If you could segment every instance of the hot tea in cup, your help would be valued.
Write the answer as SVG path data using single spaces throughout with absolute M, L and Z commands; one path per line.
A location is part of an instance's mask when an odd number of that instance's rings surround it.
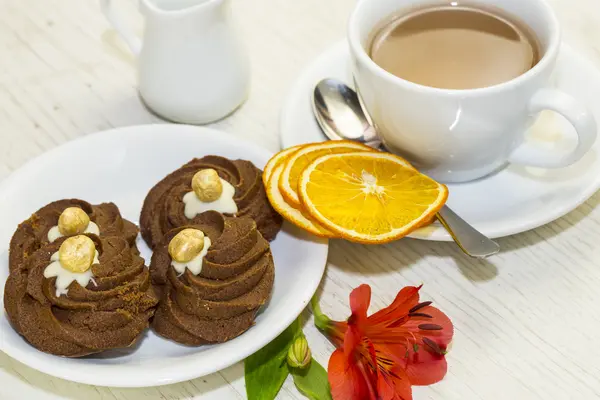
M 486 10 L 469 6 L 440 5 L 426 8 L 403 14 L 394 14 L 386 19 L 374 30 L 368 51 L 370 56 L 374 62 L 390 73 L 406 80 L 426 86 L 449 89 L 470 89 L 486 87 L 502 83 L 518 77 L 532 68 L 539 62 L 541 51 L 537 38 L 530 28 L 514 17 L 502 14 L 495 10 Z

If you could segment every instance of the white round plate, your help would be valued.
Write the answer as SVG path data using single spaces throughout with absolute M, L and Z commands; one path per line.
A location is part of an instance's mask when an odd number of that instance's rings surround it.
M 571 211 L 588 199 L 600 188 L 600 139 L 582 160 L 568 168 L 549 170 L 512 165 L 491 176 L 469 183 L 448 185 L 450 194 L 447 204 L 462 217 L 482 233 L 491 238 L 507 236 L 535 228 L 552 221 Z M 280 124 L 282 146 L 286 148 L 299 144 L 326 140 L 312 114 L 311 100 L 315 85 L 323 78 L 338 78 L 352 86 L 353 82 L 348 48 L 345 42 L 336 45 L 324 53 L 305 70 L 293 87 L 283 107 Z M 593 65 L 570 47 L 563 44 L 553 79 L 553 85 L 580 100 L 591 109 L 600 126 L 600 73 Z M 543 113 L 526 138 L 550 149 L 572 148 L 576 140 L 573 128 L 560 116 L 550 113 Z M 439 222 L 411 233 L 412 238 L 441 241 L 452 241 L 451 237 Z
M 0 186 L 0 283 L 3 294 L 8 271 L 8 243 L 17 225 L 35 211 L 51 201 L 64 198 L 81 198 L 93 204 L 109 201 L 116 203 L 125 218 L 137 223 L 143 200 L 150 188 L 167 174 L 193 158 L 213 154 L 235 159 L 239 158 L 249 160 L 262 169 L 270 157 L 268 151 L 218 130 L 180 125 L 147 125 L 121 128 L 98 133 L 68 143 L 44 154 L 30 162 L 7 178 Z M 307 306 L 323 275 L 328 251 L 327 242 L 310 236 L 286 224 L 271 246 L 276 270 L 274 288 L 271 299 L 258 316 L 255 325 L 242 335 L 226 343 L 196 347 L 183 346 L 161 338 L 149 330 L 136 348 L 107 352 L 77 359 L 63 358 L 42 353 L 31 346 L 12 329 L 6 317 L 2 300 L 0 323 L 0 349 L 20 362 L 45 373 L 68 380 L 95 385 L 125 387 L 157 386 L 188 380 L 220 370 L 242 360 L 268 343 L 287 327 Z M 142 240 L 137 240 L 144 259 L 149 260 L 150 251 Z

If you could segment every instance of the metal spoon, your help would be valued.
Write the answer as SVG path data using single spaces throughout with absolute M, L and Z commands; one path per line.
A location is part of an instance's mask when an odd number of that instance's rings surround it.
M 355 91 L 342 82 L 334 79 L 325 79 L 318 83 L 314 90 L 313 103 L 313 109 L 316 119 L 326 136 L 333 140 L 354 140 L 378 148 L 381 144 L 377 137 L 376 132 L 360 103 L 359 97 Z M 456 243 L 467 255 L 478 258 L 484 258 L 499 252 L 499 245 L 482 234 L 461 218 L 448 207 L 444 205 L 437 214 L 437 218 L 448 231 Z

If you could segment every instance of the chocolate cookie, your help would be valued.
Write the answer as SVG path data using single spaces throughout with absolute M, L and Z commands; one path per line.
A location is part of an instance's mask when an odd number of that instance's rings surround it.
M 152 188 L 145 199 L 140 218 L 141 235 L 151 248 L 156 247 L 165 233 L 175 228 L 196 224 L 201 213 L 188 218 L 186 214 L 186 205 L 183 198 L 197 190 L 192 187 L 192 180 L 199 171 L 210 169 L 215 170 L 220 178 L 231 185 L 234 190 L 233 199 L 238 211 L 231 213 L 221 211 L 228 215 L 241 216 L 248 216 L 254 220 L 263 237 L 269 241 L 274 239 L 282 224 L 282 217 L 270 206 L 262 181 L 262 171 L 255 167 L 251 162 L 243 160 L 231 160 L 217 156 L 206 156 L 200 159 L 194 159 L 170 174 Z M 217 210 L 209 205 L 206 209 Z
M 42 244 L 15 269 L 10 274 L 5 287 L 4 302 L 7 315 L 14 329 L 36 348 L 47 353 L 70 357 L 77 357 L 100 352 L 104 350 L 132 346 L 148 326 L 158 301 L 151 283 L 149 272 L 143 260 L 124 238 L 119 236 L 101 237 L 91 234 L 62 237 L 51 243 Z M 94 261 L 76 274 L 65 265 L 72 253 L 63 257 L 63 242 L 83 239 L 89 243 L 95 251 Z
M 258 230 L 254 221 L 249 218 L 231 218 L 209 210 L 196 218 L 195 225 L 177 228 L 169 231 L 155 249 L 150 266 L 152 280 L 161 294 L 161 300 L 151 327 L 162 336 L 186 345 L 195 345 L 227 341 L 243 333 L 251 326 L 260 307 L 265 304 L 270 296 L 274 280 L 274 265 L 269 245 Z M 196 275 L 188 268 L 176 270 L 173 259 L 169 248 L 172 239 L 182 231 L 191 229 L 203 232 L 208 239 L 209 248 L 200 253 L 201 263 Z
M 12 273 L 24 260 L 40 248 L 50 243 L 48 236 L 50 230 L 57 227 L 59 219 L 64 210 L 71 207 L 79 208 L 87 214 L 90 221 L 97 225 L 100 237 L 123 236 L 135 250 L 135 241 L 139 231 L 136 225 L 127 220 L 123 219 L 116 205 L 112 203 L 104 203 L 97 205 L 92 205 L 82 200 L 76 199 L 66 199 L 53 202 L 43 207 L 31 215 L 31 217 L 19 225 L 10 242 L 9 257 L 9 268 Z

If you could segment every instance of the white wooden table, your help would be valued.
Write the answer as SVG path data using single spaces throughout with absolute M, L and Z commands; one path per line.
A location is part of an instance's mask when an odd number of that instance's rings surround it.
M 457 332 L 448 358 L 449 372 L 445 380 L 434 386 L 414 389 L 415 399 L 600 399 L 600 224 L 599 195 L 595 195 L 586 204 L 559 220 L 534 231 L 499 240 L 504 252 L 488 261 L 474 261 L 462 255 L 453 244 L 423 242 L 407 239 L 390 245 L 371 247 L 332 240 L 327 275 L 321 289 L 323 310 L 341 320 L 347 316 L 347 297 L 350 289 L 364 282 L 373 285 L 374 310 L 388 304 L 403 285 L 424 283 L 422 298 L 430 299 L 452 318 Z M 136 93 L 134 62 L 100 13 L 96 1 L 70 0 L 0 0 L 0 180 L 30 159 L 55 146 L 82 135 L 118 126 L 162 122 L 142 107 Z M 235 115 L 214 125 L 274 151 L 278 149 L 278 112 L 286 93 L 296 76 L 314 57 L 344 36 L 346 20 L 355 0 L 235 0 L 233 6 L 253 58 L 253 87 L 250 99 Z M 156 388 L 136 389 L 103 388 L 72 383 L 39 373 L 0 353 L 0 399 L 240 399 L 245 398 L 242 363 L 218 373 L 185 383 Z M 565 28 L 565 39 L 600 66 L 600 12 L 596 0 L 556 0 L 552 2 Z M 310 322 L 305 329 L 315 357 L 325 365 L 333 348 Z M 139 31 L 142 22 L 133 0 L 122 0 L 119 5 L 124 15 Z M 302 398 L 288 380 L 279 398 Z

